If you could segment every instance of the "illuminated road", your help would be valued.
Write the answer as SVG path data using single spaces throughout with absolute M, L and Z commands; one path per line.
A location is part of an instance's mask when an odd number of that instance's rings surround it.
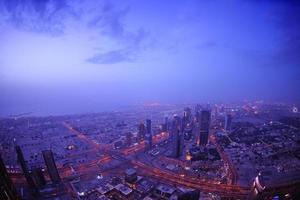
M 215 182 L 211 180 L 206 180 L 195 177 L 183 176 L 151 166 L 137 160 L 133 160 L 132 163 L 137 169 L 141 171 L 145 174 L 152 177 L 164 179 L 164 180 L 174 184 L 177 184 L 201 190 L 201 191 L 214 192 L 224 195 L 235 196 L 242 196 L 244 197 L 249 194 L 251 188 L 236 186 L 238 185 L 232 185 L 220 184 Z M 125 157 L 132 154 L 140 152 L 144 150 L 147 142 L 143 141 L 138 144 L 134 146 L 123 149 L 118 152 L 113 151 L 107 148 L 103 148 L 96 142 L 90 139 L 84 134 L 79 132 L 64 122 L 64 124 L 67 128 L 74 133 L 81 139 L 89 144 L 94 147 L 95 150 L 105 150 L 107 154 L 109 151 L 111 155 L 117 153 L 118 157 L 114 158 L 119 158 L 121 157 L 119 153 L 123 154 Z M 162 141 L 166 140 L 169 136 L 168 132 L 163 132 L 153 137 L 153 144 L 157 144 Z M 94 166 L 96 164 L 94 160 L 93 162 L 80 166 L 78 166 L 76 170 L 81 170 L 81 173 L 86 173 L 87 168 Z M 102 161 L 108 162 L 112 159 L 108 154 L 107 157 Z M 237 181 L 236 180 L 236 176 L 232 176 L 233 182 Z M 212 142 L 216 144 L 215 138 L 211 138 Z M 181 161 L 177 161 L 177 164 L 185 164 Z M 222 154 L 222 158 L 224 159 L 224 155 Z M 226 158 L 225 162 L 228 161 Z
M 88 144 L 92 147 L 91 153 L 98 153 L 101 151 L 105 151 L 104 156 L 98 159 L 85 163 L 73 166 L 73 170 L 68 166 L 58 168 L 59 173 L 63 180 L 67 181 L 70 176 L 74 175 L 75 170 L 76 174 L 85 179 L 93 178 L 96 174 L 100 172 L 99 166 L 106 163 L 109 164 L 113 159 L 121 161 L 120 166 L 126 163 L 132 164 L 138 171 L 142 172 L 141 174 L 151 177 L 166 181 L 172 184 L 180 185 L 196 189 L 207 192 L 214 192 L 225 196 L 236 197 L 244 197 L 248 195 L 251 189 L 246 187 L 241 187 L 237 185 L 232 185 L 220 184 L 215 182 L 211 180 L 206 180 L 184 175 L 180 175 L 172 172 L 163 170 L 149 165 L 145 162 L 138 161 L 137 156 L 133 160 L 128 158 L 128 156 L 144 151 L 147 142 L 143 141 L 136 145 L 118 151 L 113 149 L 111 145 L 104 145 L 100 144 L 95 141 L 88 138 L 85 134 L 78 131 L 68 124 L 67 123 L 63 123 L 64 126 L 73 133 L 77 135 L 79 139 L 80 139 Z M 153 137 L 153 143 L 154 145 L 167 139 L 168 139 L 169 135 L 167 132 L 163 132 L 154 136 Z M 19 179 L 21 174 L 14 174 L 14 182 L 20 179 L 19 184 L 23 184 L 25 182 L 24 178 Z M 122 167 L 118 167 L 118 168 L 114 170 L 119 172 Z M 115 169 L 110 169 L 105 171 L 108 173 Z M 104 173 L 103 169 L 100 173 Z
M 145 149 L 146 145 L 146 143 L 147 142 L 143 141 L 138 144 L 132 147 L 126 148 L 122 150 L 121 149 L 121 153 L 125 155 L 125 156 L 135 153 L 139 152 Z M 161 132 L 161 133 L 156 135 L 152 137 L 152 140 L 154 145 L 157 144 L 162 141 L 166 140 L 169 136 L 170 135 L 166 132 Z
M 191 188 L 198 189 L 202 191 L 210 192 L 214 192 L 225 196 L 244 197 L 248 196 L 249 192 L 250 192 L 250 188 L 246 187 L 242 187 L 235 185 L 218 184 L 211 182 L 203 181 L 199 181 L 199 179 L 191 177 L 180 176 L 180 175 L 159 169 L 151 166 L 151 167 L 141 162 L 137 161 L 132 161 L 132 164 L 145 175 L 159 179 L 162 179 L 167 181 L 173 184 L 186 186 Z
M 181 185 L 202 190 L 200 191 L 215 192 L 226 196 L 243 197 L 248 195 L 251 189 L 247 187 L 242 187 L 235 185 L 220 184 L 215 182 L 211 180 L 206 180 L 195 177 L 186 176 L 177 174 L 157 168 L 148 165 L 142 162 L 135 160 L 131 160 L 132 164 L 140 171 L 144 174 L 148 176 L 164 180 L 174 184 Z M 105 148 L 106 153 L 110 152 L 111 155 L 115 154 L 119 156 L 113 158 L 122 158 L 121 154 L 123 154 L 125 157 L 134 154 L 140 152 L 144 150 L 147 142 L 143 141 L 138 144 L 134 146 L 123 149 L 118 152 L 110 150 Z M 82 139 L 93 146 L 96 150 L 100 150 L 101 148 L 99 144 L 85 136 L 85 134 L 79 132 L 74 129 L 69 125 L 66 124 L 68 129 L 72 131 L 76 134 Z M 153 144 L 157 144 L 162 141 L 166 140 L 169 136 L 168 132 L 163 132 L 153 137 Z M 86 166 L 79 166 L 83 173 L 87 167 L 92 167 L 95 163 L 94 161 Z M 184 165 L 184 162 L 180 161 L 175 162 L 178 164 Z M 110 160 L 108 156 L 106 161 L 109 162 Z M 233 182 L 237 179 L 233 177 Z M 215 139 L 213 142 L 216 143 Z
M 228 157 L 224 152 L 222 147 L 218 144 L 214 135 L 210 135 L 209 139 L 217 148 L 217 150 L 220 155 L 222 159 L 229 167 L 230 172 L 231 184 L 234 185 L 237 183 L 238 176 L 237 172 L 235 168 Z
M 77 137 L 90 145 L 94 148 L 94 150 L 100 151 L 101 150 L 105 151 L 108 150 L 112 149 L 113 147 L 112 145 L 102 144 L 101 145 L 96 141 L 92 140 L 85 135 L 84 133 L 80 132 L 79 131 L 75 129 L 67 123 L 65 122 L 63 122 L 63 126 L 64 126 L 70 131 L 76 135 L 77 135 Z

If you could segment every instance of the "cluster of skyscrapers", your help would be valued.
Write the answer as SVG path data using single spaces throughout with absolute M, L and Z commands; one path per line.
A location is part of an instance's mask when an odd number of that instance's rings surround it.
M 197 105 L 195 110 L 195 114 L 193 117 L 192 110 L 188 107 L 184 108 L 183 116 L 174 115 L 172 120 L 170 122 L 166 116 L 165 121 L 162 127 L 163 131 L 169 131 L 172 138 L 174 144 L 173 149 L 172 156 L 176 158 L 182 155 L 183 145 L 183 137 L 189 137 L 193 129 L 197 129 L 198 133 L 196 134 L 196 138 L 198 141 L 198 145 L 205 146 L 208 144 L 208 140 L 210 124 L 210 114 L 211 114 L 209 110 L 201 110 L 201 106 Z M 153 144 L 153 140 L 152 129 L 151 130 L 152 123 L 150 119 L 147 119 L 145 123 L 140 123 L 138 126 L 138 134 L 137 136 L 139 141 L 145 140 L 146 144 L 146 149 L 148 150 L 152 148 Z M 126 135 L 128 142 L 130 137 L 131 136 Z
M 13 184 L 6 169 L 5 165 L 1 156 L 0 157 L 0 194 L 0 199 L 7 200 L 19 200 L 20 198 L 17 193 L 16 189 Z
M 29 170 L 27 164 L 20 146 L 18 144 L 15 148 L 17 154 L 17 158 L 22 170 L 29 188 L 29 191 L 32 197 L 35 197 L 39 195 L 39 188 L 46 185 L 46 180 L 43 172 L 40 167 L 35 167 Z M 4 162 L 0 156 L 0 166 L 1 184 L 0 194 L 1 200 L 15 200 L 20 199 L 10 179 L 8 174 Z M 50 179 L 53 184 L 59 184 L 61 181 L 55 162 L 53 154 L 51 150 L 43 150 L 42 153 L 47 169 Z
M 195 135 L 194 135 L 196 142 L 198 146 L 206 146 L 208 143 L 209 132 L 210 126 L 210 122 L 211 114 L 209 110 L 201 110 L 201 106 L 197 105 L 195 111 L 195 115 L 193 116 L 190 108 L 185 108 L 183 113 L 183 117 L 182 118 L 175 114 L 171 123 L 171 127 L 170 131 L 173 142 L 173 149 L 172 156 L 176 158 L 180 157 L 182 154 L 184 144 L 183 143 L 183 139 L 190 139 L 193 131 L 194 130 Z
M 195 138 L 196 142 L 198 146 L 205 146 L 208 144 L 209 130 L 210 129 L 211 113 L 209 109 L 202 109 L 201 105 L 196 105 L 195 112 L 193 116 L 191 108 L 188 107 L 184 108 L 183 116 L 174 115 L 172 120 L 169 120 L 167 116 L 165 119 L 165 123 L 162 126 L 162 132 L 169 132 L 172 139 L 173 144 L 172 157 L 178 158 L 182 155 L 183 147 L 183 139 L 189 139 L 194 129 L 195 131 Z M 150 119 L 146 119 L 146 123 L 140 123 L 138 126 L 138 130 L 137 137 L 139 141 L 145 141 L 146 145 L 146 150 L 150 150 L 153 145 L 153 136 L 151 127 L 152 123 Z M 127 134 L 126 138 L 127 144 L 131 139 L 131 135 Z M 226 117 L 228 124 L 232 118 Z
M 146 122 L 146 127 L 144 123 L 140 123 L 138 126 L 138 140 L 140 141 L 144 140 L 146 141 L 146 145 L 147 149 L 151 149 L 153 144 L 152 137 L 153 137 L 152 132 L 152 127 L 151 129 L 152 123 L 150 119 L 147 119 Z

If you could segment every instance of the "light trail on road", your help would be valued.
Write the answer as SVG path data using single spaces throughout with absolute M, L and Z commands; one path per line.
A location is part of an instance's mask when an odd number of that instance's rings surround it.
M 151 167 L 141 162 L 137 161 L 132 161 L 132 164 L 139 170 L 143 172 L 143 174 L 160 179 L 163 179 L 173 184 L 177 184 L 192 188 L 201 190 L 202 191 L 213 192 L 218 193 L 223 195 L 239 197 L 246 197 L 249 193 L 251 188 L 247 187 L 243 187 L 235 185 L 218 184 L 211 182 L 209 183 L 205 181 L 200 181 L 197 179 L 193 179 L 189 177 L 181 177 L 180 175 L 162 170 L 151 166 Z
M 238 176 L 237 172 L 235 168 L 228 157 L 224 152 L 221 146 L 218 144 L 214 135 L 210 135 L 209 140 L 216 146 L 217 150 L 221 157 L 224 162 L 226 162 L 226 163 L 229 167 L 230 172 L 231 176 L 231 184 L 234 185 L 237 183 Z

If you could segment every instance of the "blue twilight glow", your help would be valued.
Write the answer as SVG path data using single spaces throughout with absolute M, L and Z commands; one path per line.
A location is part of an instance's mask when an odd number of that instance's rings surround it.
M 196 1 L 127 0 L 101 1 L 91 0 L 87 1 L 71 0 L 0 0 L 0 88 L 1 94 L 0 105 L 1 115 L 25 112 L 33 112 L 47 114 L 99 111 L 113 108 L 117 106 L 156 101 L 165 103 L 194 102 L 220 100 L 231 101 L 249 99 L 261 99 L 279 101 L 296 101 L 300 99 L 300 1 Z

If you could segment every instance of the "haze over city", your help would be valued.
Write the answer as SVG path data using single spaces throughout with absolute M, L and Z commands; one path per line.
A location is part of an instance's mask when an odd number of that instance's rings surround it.
M 0 200 L 293 200 L 300 199 L 300 58 L 300 0 L 290 0 L 130 0 L 0 0 Z
M 0 104 L 2 117 L 31 111 L 37 115 L 79 113 L 111 110 L 124 106 L 156 102 L 164 104 L 169 103 L 183 103 L 256 100 L 264 100 L 270 102 L 295 102 L 300 100 L 299 88 L 300 82 L 299 56 L 300 48 L 299 29 L 300 13 L 299 2 L 295 1 L 136 1 L 70 1 L 66 0 L 36 1 L 0 0 L 0 81 L 1 97 Z

